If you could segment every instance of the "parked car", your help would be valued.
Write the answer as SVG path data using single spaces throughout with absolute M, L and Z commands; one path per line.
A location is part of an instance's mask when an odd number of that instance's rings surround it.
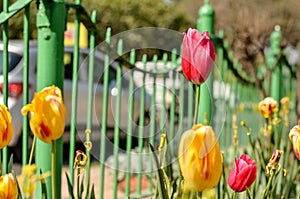
M 14 134 L 13 138 L 9 146 L 14 147 L 20 143 L 23 123 L 20 111 L 23 105 L 23 101 L 22 97 L 23 91 L 23 41 L 10 41 L 8 47 L 9 53 L 8 82 L 9 80 L 8 91 L 8 106 L 13 118 Z M 88 63 L 89 49 L 80 49 L 80 53 L 79 57 L 80 67 L 78 71 L 78 90 L 76 122 L 76 126 L 77 132 L 83 132 L 86 127 L 87 109 L 88 83 Z M 95 52 L 94 83 L 94 94 L 93 98 L 94 102 L 93 109 L 93 119 L 92 123 L 93 127 L 97 132 L 97 133 L 92 134 L 97 137 L 93 139 L 99 139 L 100 135 L 100 131 L 102 114 L 103 88 L 103 80 L 102 76 L 104 69 L 104 59 L 105 55 L 101 52 L 96 50 Z M 129 76 L 126 70 L 123 70 L 122 83 L 122 90 L 120 119 L 120 129 L 125 132 L 127 131 L 128 105 L 128 100 L 132 94 L 135 96 L 134 105 L 134 112 L 132 120 L 135 129 L 138 129 L 137 124 L 140 114 L 140 93 L 139 89 L 135 84 L 134 93 L 130 93 L 128 89 L 129 85 Z M 66 117 L 66 130 L 68 130 L 70 126 L 71 116 L 72 82 L 73 52 L 73 47 L 65 47 L 64 61 L 65 65 L 64 92 L 64 100 L 67 112 Z M 114 106 L 116 93 L 118 93 L 117 87 L 116 76 L 117 63 L 114 62 L 110 64 L 109 70 L 109 91 L 107 121 L 107 125 L 108 129 L 114 127 L 115 123 L 115 110 Z M 36 90 L 36 78 L 37 56 L 37 43 L 31 40 L 29 50 L 29 99 L 31 100 Z M 3 103 L 2 88 L 3 77 L 2 72 L 3 46 L 0 42 L 0 103 Z M 145 113 L 147 118 L 150 105 L 151 96 L 146 93 L 145 108 Z M 66 133 L 64 136 L 66 142 L 68 139 L 68 134 Z

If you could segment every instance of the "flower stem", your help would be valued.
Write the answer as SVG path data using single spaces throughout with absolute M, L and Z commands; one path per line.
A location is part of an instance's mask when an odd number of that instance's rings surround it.
M 249 188 L 247 188 L 246 191 L 249 199 L 252 199 L 251 194 L 251 192 Z
M 56 145 L 56 141 L 54 140 L 52 140 L 52 149 L 51 153 L 52 163 L 51 161 L 52 167 L 52 198 L 56 198 L 56 149 L 55 151 Z
M 190 199 L 191 192 L 190 191 L 187 191 L 183 192 L 183 199 Z
M 76 173 L 77 177 L 76 184 L 76 188 L 77 192 L 76 190 L 77 196 L 78 199 L 80 198 L 80 168 L 75 169 L 77 170 L 77 175 Z
M 275 175 L 274 171 L 271 171 L 270 173 L 271 175 L 269 179 L 265 190 L 263 196 L 263 198 L 267 198 L 268 194 L 269 194 L 269 190 L 272 182 Z
M 32 143 L 30 155 L 28 164 L 31 165 L 33 157 L 34 150 L 35 148 L 36 140 L 36 136 L 33 137 L 33 142 Z
M 198 192 L 197 194 L 197 198 L 202 199 L 202 192 Z
M 230 196 L 229 192 L 227 188 L 227 179 L 226 181 L 227 177 L 226 179 L 225 169 L 224 156 L 224 152 L 222 152 L 222 161 L 223 159 L 222 164 L 222 171 L 223 185 L 223 192 L 224 190 L 223 194 L 225 192 L 227 196 L 227 198 L 230 198 Z
M 237 193 L 235 191 L 232 196 L 232 199 L 236 199 Z
M 196 87 L 196 96 L 195 101 L 196 99 L 195 103 L 194 118 L 194 124 L 195 126 L 198 122 L 197 123 L 198 119 L 198 114 L 200 102 L 200 87 L 201 89 L 200 85 L 195 85 Z

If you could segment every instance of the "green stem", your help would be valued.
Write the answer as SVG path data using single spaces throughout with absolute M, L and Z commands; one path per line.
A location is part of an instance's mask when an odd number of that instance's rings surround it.
M 225 172 L 225 166 L 224 159 L 224 155 L 222 152 L 222 160 L 223 158 L 222 167 L 222 171 L 223 185 L 223 189 L 227 196 L 227 198 L 230 198 L 230 196 L 229 192 L 227 188 L 227 180 Z
M 232 196 L 232 199 L 236 199 L 237 193 L 235 191 Z
M 269 179 L 265 190 L 263 196 L 263 198 L 267 198 L 268 194 L 269 194 L 269 190 L 272 182 L 275 175 L 275 172 L 274 174 L 275 171 L 271 171 L 271 175 Z
M 251 194 L 251 192 L 249 188 L 246 189 L 247 193 L 249 199 L 252 199 Z
M 202 198 L 202 192 L 198 192 L 197 194 L 197 198 L 203 199 Z
M 194 118 L 194 125 L 196 125 L 198 120 L 198 115 L 200 100 L 200 87 L 201 89 L 200 85 L 195 85 L 196 87 L 196 96 L 195 101 L 196 99 L 195 103 Z
M 56 146 L 54 145 L 56 145 L 56 141 L 54 140 L 52 140 L 52 149 L 51 153 L 52 163 L 51 161 L 52 167 L 52 198 L 56 198 L 56 149 L 55 151 Z
M 77 177 L 76 186 L 77 194 L 77 198 L 79 199 L 80 197 L 80 168 L 77 168 L 77 175 L 76 173 Z
M 191 192 L 189 191 L 185 191 L 183 194 L 183 199 L 190 199 Z
M 35 147 L 36 141 L 36 136 L 33 137 L 33 142 L 32 143 L 30 155 L 28 164 L 31 165 L 33 157 Z

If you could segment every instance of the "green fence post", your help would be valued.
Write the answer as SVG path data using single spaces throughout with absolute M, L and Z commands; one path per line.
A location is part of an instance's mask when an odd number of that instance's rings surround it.
M 2 92 L 3 96 L 3 105 L 4 103 L 7 107 L 8 105 L 8 59 L 8 42 L 9 38 L 8 33 L 8 21 L 7 21 L 5 22 L 4 22 L 2 31 L 3 47 L 3 58 L 2 62 L 3 66 L 3 88 Z M 4 147 L 0 152 L 3 155 L 2 160 L 0 156 L 0 159 L 2 162 L 2 174 L 6 174 L 8 169 L 8 148 L 6 147 Z M 8 0 L 4 0 L 3 3 L 3 12 L 7 14 L 9 12 L 8 7 L 9 9 L 9 2 Z
M 200 122 L 202 123 L 205 119 L 205 113 L 207 114 L 206 116 L 208 124 L 211 124 L 212 120 L 213 96 L 213 88 L 214 72 L 214 68 L 213 68 L 210 75 L 209 76 L 205 83 L 201 85 L 200 102 L 200 108 L 199 112 Z M 214 35 L 214 9 L 209 5 L 209 1 L 207 0 L 206 0 L 204 5 L 199 9 L 199 18 L 197 24 L 197 29 L 202 33 L 207 30 L 209 33 L 213 41 Z
M 270 96 L 276 100 L 279 104 L 281 98 L 282 92 L 282 65 L 277 61 L 279 52 L 280 54 L 281 47 L 280 49 L 282 35 L 279 26 L 275 26 L 274 30 L 271 35 L 270 38 L 270 51 L 267 56 L 267 63 L 270 68 L 275 68 L 271 76 L 271 83 Z
M 65 12 L 65 5 L 64 0 L 58 0 L 48 1 L 40 0 L 37 15 L 38 41 L 37 75 L 37 90 L 39 91 L 48 86 L 55 85 L 59 87 L 63 92 L 64 67 L 63 63 L 64 45 Z M 51 192 L 52 188 L 51 181 L 51 177 L 46 178 L 47 194 L 48 198 L 54 198 L 58 199 L 61 198 L 61 179 L 62 157 L 62 139 L 56 140 L 56 166 L 57 170 L 56 175 L 57 195 L 53 197 Z M 51 170 L 51 145 L 45 143 L 37 139 L 36 148 L 36 163 L 39 169 L 41 169 L 43 173 Z M 41 193 L 41 187 L 39 182 L 36 193 L 36 198 L 42 198 Z

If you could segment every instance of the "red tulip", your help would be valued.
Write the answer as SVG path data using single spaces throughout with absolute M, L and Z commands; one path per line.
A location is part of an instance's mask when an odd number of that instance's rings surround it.
M 184 36 L 182 46 L 182 69 L 183 73 L 188 80 L 195 84 L 199 85 L 203 83 L 208 77 L 212 69 L 213 64 L 215 59 L 215 54 L 214 45 L 210 38 L 209 34 L 206 30 L 202 35 L 198 30 L 189 28 L 187 33 L 184 33 Z
M 231 171 L 228 178 L 228 183 L 229 185 L 234 191 L 239 192 L 245 191 L 254 182 L 256 178 L 256 172 L 257 170 L 255 165 L 255 161 L 245 154 L 244 154 L 240 156 L 240 159 L 236 160 L 235 159 L 235 163 L 234 167 Z

